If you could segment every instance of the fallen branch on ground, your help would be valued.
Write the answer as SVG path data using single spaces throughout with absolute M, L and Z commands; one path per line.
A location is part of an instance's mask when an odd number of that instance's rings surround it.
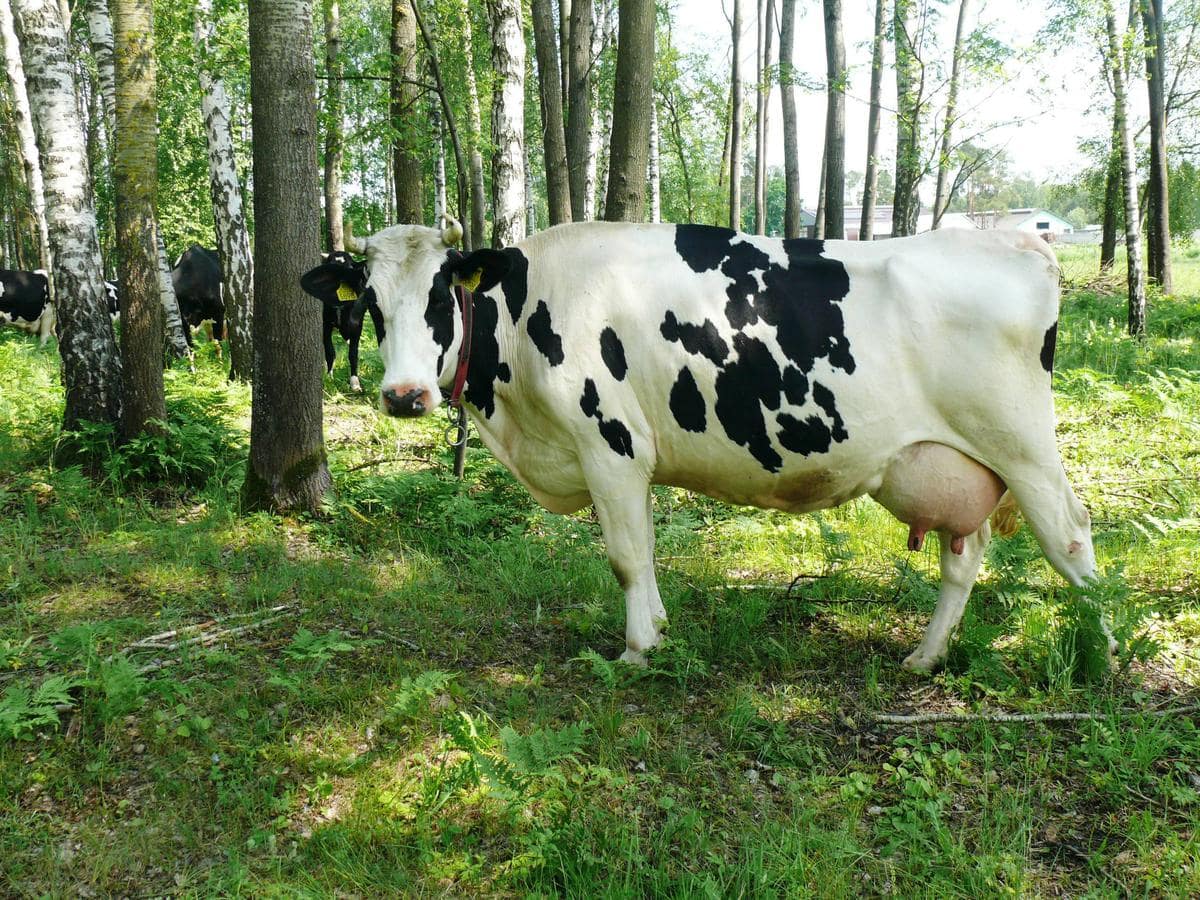
M 1110 713 L 1059 712 L 1039 713 L 932 713 L 907 715 L 895 714 L 877 714 L 873 717 L 876 723 L 886 725 L 919 725 L 941 723 L 951 724 L 990 723 L 1033 723 L 1091 721 L 1109 718 Z M 1200 712 L 1200 703 L 1154 710 L 1122 709 L 1115 712 L 1120 715 L 1135 715 L 1140 714 L 1153 717 L 1165 717 Z

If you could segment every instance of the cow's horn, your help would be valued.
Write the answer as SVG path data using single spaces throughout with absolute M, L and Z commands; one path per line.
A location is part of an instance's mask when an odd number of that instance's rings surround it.
M 353 235 L 351 224 L 348 220 L 343 222 L 343 242 L 348 251 L 360 255 L 364 255 L 367 251 L 370 238 L 358 238 Z
M 459 242 L 463 235 L 463 230 L 461 224 L 455 219 L 447 213 L 443 215 L 445 226 L 442 233 L 442 239 L 445 244 L 449 246 L 453 246 Z

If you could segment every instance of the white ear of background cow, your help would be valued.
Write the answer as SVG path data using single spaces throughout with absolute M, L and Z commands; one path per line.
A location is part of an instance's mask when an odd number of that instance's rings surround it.
M 448 246 L 452 246 L 458 243 L 461 239 L 463 235 L 463 230 L 461 224 L 453 217 L 445 212 L 442 217 L 444 225 L 442 236 L 443 242 Z
M 343 241 L 347 250 L 358 255 L 365 255 L 370 241 L 370 238 L 358 238 L 353 235 L 350 221 L 344 221 L 343 226 Z

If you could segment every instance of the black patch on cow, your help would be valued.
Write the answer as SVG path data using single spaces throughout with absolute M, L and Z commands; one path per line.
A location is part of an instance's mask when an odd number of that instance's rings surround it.
M 476 407 L 487 419 L 495 414 L 495 380 L 507 383 L 511 380 L 511 371 L 508 364 L 500 361 L 500 349 L 497 337 L 499 310 L 496 300 L 487 295 L 476 293 L 474 297 L 474 309 L 471 351 L 468 364 L 466 387 L 464 393 L 465 400 Z
M 623 345 L 615 331 L 610 327 L 605 327 L 600 334 L 600 347 L 602 359 L 612 375 L 618 381 L 624 380 L 628 368 Z
M 441 372 L 446 351 L 450 348 L 453 337 L 454 302 L 446 276 L 440 272 L 435 275 L 428 296 L 424 320 L 431 330 L 433 339 L 441 348 L 435 372 Z
M 689 367 L 683 367 L 670 392 L 669 403 L 672 414 L 681 428 L 688 432 L 702 433 L 706 431 L 707 424 L 706 405 Z
M 510 267 L 501 281 L 501 289 L 504 295 L 507 308 L 514 325 L 518 321 L 522 313 L 527 298 L 528 286 L 527 280 L 528 272 L 528 260 L 521 251 L 515 248 L 506 248 L 501 252 L 510 260 Z
M 767 471 L 778 472 L 783 460 L 770 444 L 762 407 L 774 410 L 779 408 L 782 389 L 782 379 L 778 364 L 768 348 L 762 341 L 739 333 L 733 338 L 737 359 L 726 365 L 716 378 L 716 414 L 730 440 L 747 448 L 751 454 Z
M 689 353 L 706 357 L 716 365 L 721 366 L 729 355 L 729 347 L 711 320 L 706 319 L 702 325 L 679 321 L 673 311 L 668 310 L 660 329 L 662 334 L 668 341 L 681 343 L 685 350 Z
M 539 300 L 536 308 L 527 321 L 527 331 L 537 348 L 547 359 L 552 367 L 562 364 L 565 358 L 562 346 L 562 337 L 553 331 L 549 309 L 544 300 Z
M 737 358 L 727 362 L 727 345 L 709 320 L 703 327 L 681 322 L 669 311 L 660 331 L 667 340 L 681 342 L 690 353 L 701 354 L 699 334 L 712 328 L 702 343 L 707 347 L 720 346 L 722 353 L 702 353 L 717 367 L 715 413 L 730 440 L 744 447 L 769 471 L 778 471 L 783 460 L 772 446 L 763 410 L 779 410 L 784 400 L 791 406 L 803 406 L 810 397 L 810 380 L 817 361 L 826 360 L 830 366 L 851 375 L 857 366 L 846 334 L 841 303 L 849 292 L 849 277 L 841 261 L 823 258 L 824 241 L 792 239 L 781 242 L 787 264 L 773 263 L 767 253 L 730 229 L 696 225 L 676 226 L 675 249 L 683 261 L 696 273 L 718 271 L 727 278 L 725 318 L 735 333 L 732 342 Z M 800 418 L 785 412 L 775 417 L 781 447 L 797 453 L 827 452 L 832 443 L 846 440 L 849 436 L 832 390 L 814 382 L 811 386 L 811 399 L 824 414 Z M 745 328 L 762 323 L 771 328 L 783 358 L 777 358 L 763 341 L 745 335 Z M 673 411 L 678 380 L 670 392 Z
M 580 407 L 587 418 L 597 418 L 599 431 L 614 452 L 633 459 L 634 453 L 631 434 L 626 425 L 617 419 L 606 419 L 600 409 L 600 399 L 595 382 L 589 378 L 585 380 L 584 389 L 580 399 Z
M 3 290 L 0 294 L 0 311 L 12 319 L 30 323 L 37 321 L 43 313 L 48 296 L 48 283 L 45 275 L 38 272 L 11 270 L 0 270 L 0 286 Z
M 1056 346 L 1056 338 L 1058 321 L 1049 327 L 1045 333 L 1043 344 L 1040 355 L 1041 366 L 1049 373 L 1052 372 Z

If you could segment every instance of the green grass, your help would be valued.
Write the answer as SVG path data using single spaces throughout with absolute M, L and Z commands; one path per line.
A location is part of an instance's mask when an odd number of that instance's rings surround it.
M 1200 660 L 1200 258 L 1180 258 L 1176 298 L 1152 298 L 1148 339 L 1126 339 L 1122 298 L 1088 275 L 1087 249 L 1070 248 L 1056 373 L 1061 443 L 1070 478 L 1094 514 L 1098 556 L 1132 653 L 1124 669 L 1096 683 L 1080 678 L 1077 607 L 1026 531 L 994 543 L 945 672 L 921 679 L 898 669 L 928 620 L 937 584 L 937 548 L 905 553 L 903 528 L 867 499 L 807 518 L 731 507 L 677 490 L 657 490 L 660 583 L 673 626 L 647 673 L 608 662 L 623 644 L 623 606 L 591 515 L 546 514 L 482 448 L 471 447 L 465 482 L 452 479 L 439 423 L 398 423 L 377 417 L 368 396 L 343 394 L 345 357 L 326 386 L 326 434 L 338 493 L 321 517 L 242 516 L 235 506 L 246 452 L 247 390 L 229 386 L 209 346 L 201 347 L 198 377 L 169 374 L 172 433 L 160 443 L 105 455 L 98 481 L 52 463 L 61 409 L 57 355 L 16 333 L 0 338 L 0 704 L 0 894 L 24 896 L 214 895 L 789 896 L 1195 895 L 1200 889 L 1200 735 L 1194 717 L 1118 712 L 1195 701 Z M 979 709 L 1093 711 L 1092 722 L 880 728 L 877 712 Z M 363 379 L 369 393 L 379 381 L 378 360 L 365 353 Z M 167 645 L 238 627 L 213 641 Z M 155 647 L 130 646 L 176 628 Z

